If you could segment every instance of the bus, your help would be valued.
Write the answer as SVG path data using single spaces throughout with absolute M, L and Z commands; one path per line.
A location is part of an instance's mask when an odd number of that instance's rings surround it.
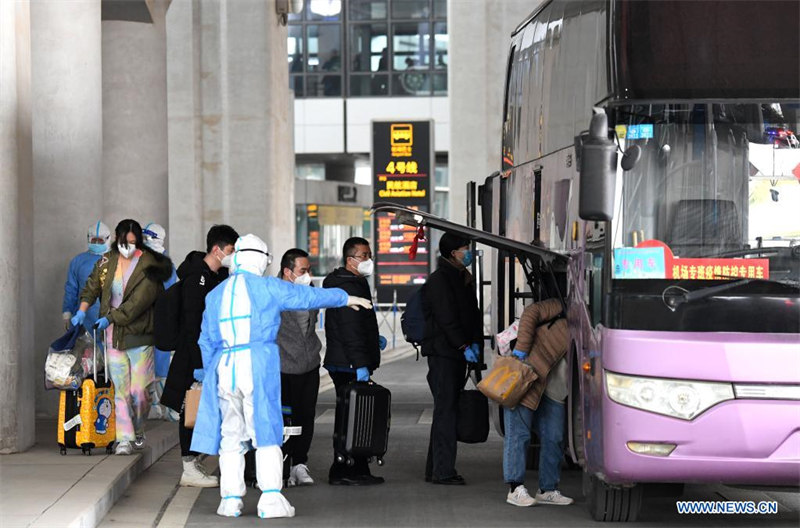
M 571 332 L 568 432 L 570 455 L 584 470 L 584 490 L 595 521 L 633 521 L 641 509 L 644 483 L 723 483 L 749 485 L 800 485 L 800 149 L 795 134 L 800 124 L 799 3 L 794 1 L 545 1 L 511 35 L 503 113 L 501 171 L 486 180 L 479 190 L 484 230 L 570 257 L 565 265 L 553 259 L 529 286 L 529 273 L 509 251 L 493 249 L 492 332 L 500 332 L 519 316 L 525 302 L 563 294 Z

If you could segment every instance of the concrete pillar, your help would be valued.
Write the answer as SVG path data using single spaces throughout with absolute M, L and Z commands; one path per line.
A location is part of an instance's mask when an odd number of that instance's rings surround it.
M 502 116 L 505 76 L 511 32 L 541 3 L 529 0 L 448 0 L 448 18 L 450 65 L 448 72 L 451 129 L 449 161 L 450 183 L 450 220 L 460 223 L 466 222 L 466 185 L 470 180 L 482 183 L 486 176 L 500 169 Z
M 213 224 L 228 222 L 242 234 L 251 232 L 263 237 L 276 254 L 294 245 L 295 216 L 294 212 L 293 137 L 289 114 L 291 105 L 286 64 L 286 26 L 280 26 L 274 0 L 243 2 L 227 0 L 202 0 L 197 2 L 175 2 L 167 17 L 168 57 L 170 200 L 170 242 L 173 254 L 182 255 L 191 249 L 203 247 L 206 230 Z
M 169 5 L 169 0 L 133 0 L 125 2 L 105 2 L 103 8 L 102 35 L 103 139 L 103 215 L 112 230 L 119 221 L 125 218 L 137 219 L 143 226 L 149 222 L 158 222 L 169 230 L 168 223 L 166 49 L 166 12 Z
M 30 377 L 26 382 L 37 387 L 37 412 L 53 417 L 57 410 L 57 391 L 43 391 L 41 377 L 46 351 L 50 342 L 63 332 L 60 306 L 68 263 L 73 256 L 86 249 L 86 227 L 99 218 L 102 211 L 102 135 L 101 8 L 100 0 L 79 0 L 63 1 L 31 0 L 31 69 L 33 138 L 34 222 L 33 239 L 12 247 L 16 250 L 31 244 L 35 249 L 33 268 L 35 280 L 35 348 L 27 352 L 36 356 L 37 376 Z
M 35 413 L 33 319 L 33 275 L 30 271 L 33 265 L 33 198 L 30 72 L 30 7 L 28 1 L 20 0 L 14 2 L 0 2 L 0 227 L 0 247 L 8 249 L 0 253 L 0 283 L 3 293 L 0 297 L 0 415 L 0 453 L 5 454 L 24 450 L 33 445 L 35 438 Z

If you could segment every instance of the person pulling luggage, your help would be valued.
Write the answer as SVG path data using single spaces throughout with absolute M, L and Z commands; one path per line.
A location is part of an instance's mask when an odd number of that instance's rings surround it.
M 283 442 L 283 419 L 281 406 L 280 359 L 276 340 L 282 311 L 343 307 L 371 309 L 370 300 L 350 296 L 342 289 L 314 289 L 292 284 L 274 277 L 263 277 L 271 260 L 267 245 L 255 235 L 247 234 L 236 242 L 231 269 L 232 275 L 208 294 L 199 343 L 203 357 L 204 371 L 196 372 L 196 377 L 203 380 L 203 389 L 191 446 L 194 451 L 210 454 L 219 453 L 221 500 L 216 514 L 236 518 L 241 515 L 246 488 L 244 478 L 244 456 L 251 443 L 256 449 L 256 469 L 258 485 L 262 492 L 257 509 L 260 518 L 292 517 L 296 511 L 281 493 L 283 459 L 280 446 Z

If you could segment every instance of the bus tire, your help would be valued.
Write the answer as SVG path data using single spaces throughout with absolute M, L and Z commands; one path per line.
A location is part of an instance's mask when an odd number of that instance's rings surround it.
M 637 520 L 642 504 L 643 487 L 637 484 L 630 487 L 615 487 L 607 484 L 594 476 L 588 476 L 584 472 L 584 478 L 588 479 L 587 494 L 587 503 L 593 520 L 603 522 L 633 522 Z
M 569 400 L 569 409 L 571 413 L 572 444 L 575 454 L 577 460 L 575 462 L 577 466 L 581 467 L 585 465 L 585 460 L 584 427 L 582 409 L 582 399 L 579 384 L 579 372 L 577 355 L 574 354 L 572 380 L 572 388 Z M 574 342 L 573 344 L 573 353 L 574 351 Z

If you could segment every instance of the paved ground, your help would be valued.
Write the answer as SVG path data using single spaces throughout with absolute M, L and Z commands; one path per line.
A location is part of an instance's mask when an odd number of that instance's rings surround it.
M 251 489 L 245 501 L 245 515 L 238 519 L 225 519 L 214 514 L 220 497 L 217 490 L 196 490 L 175 487 L 179 474 L 179 453 L 173 450 L 141 477 L 105 519 L 104 527 L 152 526 L 171 527 L 253 526 L 360 527 L 456 526 L 460 527 L 541 526 L 585 526 L 592 523 L 580 493 L 581 474 L 576 471 L 564 471 L 561 488 L 564 493 L 577 499 L 575 505 L 567 507 L 539 506 L 532 508 L 514 508 L 504 502 L 506 491 L 501 472 L 502 441 L 493 431 L 487 444 L 459 446 L 458 468 L 468 481 L 465 487 L 436 486 L 422 481 L 432 403 L 425 382 L 426 366 L 424 361 L 415 362 L 413 354 L 381 368 L 374 378 L 393 391 L 393 410 L 390 446 L 384 468 L 374 467 L 374 473 L 386 477 L 386 484 L 367 488 L 331 487 L 324 481 L 330 462 L 333 397 L 332 390 L 321 395 L 314 441 L 309 466 L 318 482 L 316 486 L 284 490 L 297 512 L 296 518 L 264 521 L 255 516 L 259 491 Z M 719 486 L 687 486 L 683 500 L 779 500 L 780 514 L 771 516 L 679 516 L 675 510 L 675 499 L 652 499 L 646 503 L 638 523 L 630 526 L 797 526 L 800 521 L 800 493 L 743 490 Z M 533 487 L 536 481 L 536 472 L 528 472 L 528 483 Z

